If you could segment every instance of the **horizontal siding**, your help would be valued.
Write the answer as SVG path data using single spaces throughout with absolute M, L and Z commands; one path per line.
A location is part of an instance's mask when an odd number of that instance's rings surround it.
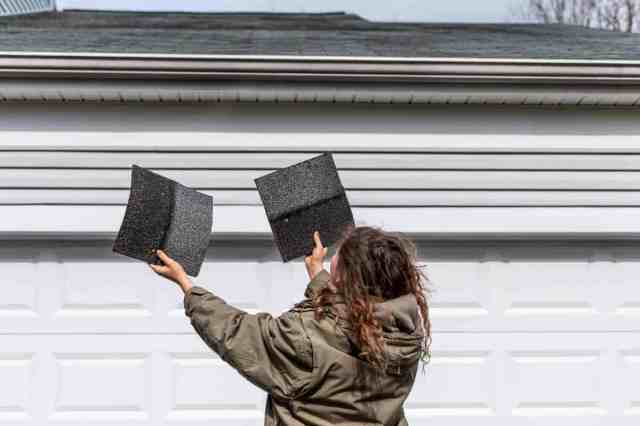
M 640 200 L 640 171 L 564 170 L 478 170 L 470 169 L 426 170 L 388 168 L 384 169 L 341 169 L 340 174 L 352 204 L 356 206 L 483 206 L 609 206 L 637 206 Z M 130 182 L 130 170 L 97 168 L 68 169 L 54 168 L 49 163 L 49 168 L 0 168 L 0 204 L 126 204 Z M 274 169 L 245 170 L 237 169 L 156 169 L 157 172 L 191 187 L 203 190 L 212 195 L 217 205 L 258 205 L 260 200 L 255 188 L 254 179 Z M 216 154 L 206 154 L 212 158 Z M 388 160 L 389 167 L 394 163 Z
M 395 206 L 419 207 L 440 206 L 549 206 L 557 207 L 566 206 L 592 206 L 603 207 L 640 206 L 640 191 L 520 191 L 502 190 L 498 191 L 480 190 L 471 191 L 467 190 L 372 190 L 368 191 L 356 190 L 347 190 L 347 195 L 351 205 L 358 206 L 390 207 Z M 129 189 L 109 189 L 21 189 L 0 189 L 0 205 L 35 205 L 39 204 L 54 205 L 126 205 L 129 195 Z M 262 204 L 256 190 L 203 190 L 213 197 L 216 205 L 245 205 L 249 206 Z
M 509 153 L 640 154 L 640 134 L 618 134 L 614 128 L 608 135 L 550 133 L 532 134 L 503 134 L 491 129 L 478 134 L 462 132 L 459 128 L 448 134 L 438 133 L 424 134 L 399 131 L 394 134 L 390 128 L 374 132 L 368 128 L 360 131 L 347 132 L 343 130 L 335 132 L 325 131 L 321 128 L 312 128 L 307 131 L 224 132 L 216 131 L 172 131 L 160 132 L 156 130 L 127 131 L 125 127 L 121 130 L 111 128 L 111 123 L 104 132 L 88 131 L 29 131 L 30 123 L 20 123 L 28 129 L 17 131 L 0 130 L 0 150 L 53 150 L 120 151 L 221 152 L 315 152 L 319 151 L 383 153 L 403 152 L 407 153 L 440 152 Z M 0 116 L 0 126 L 4 122 Z M 56 117 L 62 121 L 66 117 Z
M 401 207 L 393 208 L 355 207 L 353 213 L 357 225 L 380 226 L 387 230 L 406 233 L 417 238 L 455 239 L 459 238 L 488 239 L 520 239 L 524 237 L 534 239 L 640 239 L 639 208 L 589 207 L 549 208 L 525 207 L 470 207 L 446 208 Z M 27 206 L 0 206 L 0 238 L 69 238 L 74 239 L 113 238 L 120 227 L 125 206 Z M 217 206 L 214 211 L 213 224 L 214 238 L 263 238 L 272 234 L 262 206 Z
M 463 170 L 431 171 L 379 170 L 344 170 L 340 172 L 341 179 L 346 188 L 371 190 L 380 189 L 396 190 L 409 189 L 430 189 L 434 190 L 459 189 L 490 189 L 494 190 L 513 189 L 544 190 L 632 190 L 640 187 L 640 172 L 595 172 L 591 171 L 559 172 L 537 171 L 533 172 L 513 171 L 473 171 Z M 0 181 L 5 188 L 128 188 L 130 184 L 130 170 L 96 169 L 67 169 L 1 169 L 0 174 Z M 156 170 L 160 173 L 189 187 L 207 189 L 225 188 L 248 189 L 255 188 L 254 179 L 272 170 Z
M 0 168 L 75 168 L 116 169 L 129 168 L 133 164 L 160 169 L 266 169 L 281 168 L 307 159 L 314 155 L 318 155 L 322 151 L 301 153 L 291 152 L 227 152 L 223 151 L 181 152 L 156 152 L 134 151 L 129 152 L 45 151 L 0 151 Z M 640 171 L 640 154 L 552 154 L 548 153 L 530 154 L 478 153 L 471 152 L 454 154 L 440 153 L 411 153 L 385 152 L 350 153 L 338 152 L 333 155 L 337 166 L 341 170 L 357 169 L 438 170 L 454 169 L 459 170 L 599 170 Z
M 260 198 L 255 189 L 254 179 L 278 168 L 302 161 L 327 150 L 332 151 L 352 205 L 359 208 L 490 207 L 640 207 L 640 122 L 635 111 L 552 110 L 485 107 L 474 108 L 385 106 L 235 105 L 131 105 L 23 104 L 11 106 L 0 105 L 0 205 L 24 205 L 26 210 L 35 205 L 125 205 L 129 196 L 130 166 L 136 163 L 212 195 L 217 206 L 260 206 Z

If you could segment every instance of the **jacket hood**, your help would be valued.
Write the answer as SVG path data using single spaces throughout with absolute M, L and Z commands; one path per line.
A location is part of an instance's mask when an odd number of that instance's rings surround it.
M 419 314 L 419 307 L 414 295 L 409 294 L 396 298 L 379 302 L 374 304 L 374 316 L 382 326 L 385 345 L 386 357 L 389 365 L 388 372 L 397 374 L 401 374 L 407 369 L 415 366 L 422 356 L 424 333 Z M 342 329 L 354 348 L 358 348 L 359 346 L 350 326 L 345 320 L 347 307 L 339 294 L 333 307 L 338 312 L 338 317 L 343 318 L 339 323 Z M 323 270 L 319 277 L 310 283 L 305 293 L 306 297 L 314 297 L 328 281 L 330 275 Z
M 385 353 L 388 365 L 387 373 L 399 375 L 403 374 L 406 370 L 415 366 L 422 356 L 424 333 L 423 335 L 418 313 L 418 305 L 414 296 L 410 294 L 374 304 L 374 316 L 381 323 L 383 331 L 383 338 L 385 342 Z M 350 327 L 341 320 L 342 328 L 354 348 L 359 348 L 357 340 Z M 347 309 L 345 303 L 339 303 L 334 307 L 343 312 Z
M 379 303 L 374 305 L 374 316 L 382 325 L 384 335 L 386 355 L 391 369 L 402 370 L 413 366 L 420 360 L 422 353 L 422 345 L 424 337 L 422 326 L 420 322 L 419 308 L 414 295 L 410 294 Z
M 414 333 L 419 326 L 418 305 L 415 296 L 408 294 L 397 298 L 374 304 L 374 315 L 377 320 L 381 322 L 383 329 L 390 332 L 399 331 L 407 333 Z

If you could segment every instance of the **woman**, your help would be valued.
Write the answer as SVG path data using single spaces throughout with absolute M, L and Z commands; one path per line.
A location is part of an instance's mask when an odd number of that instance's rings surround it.
M 322 268 L 327 249 L 323 247 L 318 233 L 314 233 L 315 247 L 305 262 L 310 281 L 304 295 L 305 299 L 277 318 L 265 313 L 252 315 L 230 306 L 217 296 L 201 287 L 193 286 L 180 265 L 158 249 L 158 254 L 165 265 L 150 265 L 153 270 L 177 283 L 185 293 L 184 304 L 186 313 L 197 333 L 223 359 L 254 384 L 268 392 L 265 425 L 327 426 L 332 425 L 407 425 L 402 406 L 413 385 L 420 360 L 427 362 L 430 355 L 430 323 L 423 285 L 424 277 L 416 264 L 415 248 L 407 239 L 369 227 L 355 227 L 338 244 L 337 254 L 331 259 L 331 274 Z

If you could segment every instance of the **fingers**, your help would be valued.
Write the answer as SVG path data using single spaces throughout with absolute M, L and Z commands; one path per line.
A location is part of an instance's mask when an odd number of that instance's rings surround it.
M 163 262 L 163 263 L 167 265 L 173 262 L 173 258 L 172 260 L 165 252 L 160 249 L 158 249 L 157 248 L 156 253 L 158 256 Z
M 314 240 L 316 248 L 321 248 L 323 247 L 321 239 L 318 231 L 315 231 L 313 235 Z
M 153 271 L 157 273 L 162 275 L 166 275 L 170 270 L 170 268 L 166 266 L 151 264 L 149 264 L 149 265 Z
M 179 279 L 186 274 L 181 264 L 177 261 L 168 256 L 163 250 L 157 248 L 156 253 L 160 260 L 162 261 L 164 269 L 158 271 L 165 276 L 172 279 Z

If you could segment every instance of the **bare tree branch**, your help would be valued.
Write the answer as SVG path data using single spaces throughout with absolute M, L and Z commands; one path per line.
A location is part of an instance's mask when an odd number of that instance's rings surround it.
M 524 8 L 519 17 L 542 23 L 559 23 L 606 29 L 616 31 L 632 32 L 640 30 L 640 25 L 638 17 L 640 13 L 640 0 L 522 0 Z

